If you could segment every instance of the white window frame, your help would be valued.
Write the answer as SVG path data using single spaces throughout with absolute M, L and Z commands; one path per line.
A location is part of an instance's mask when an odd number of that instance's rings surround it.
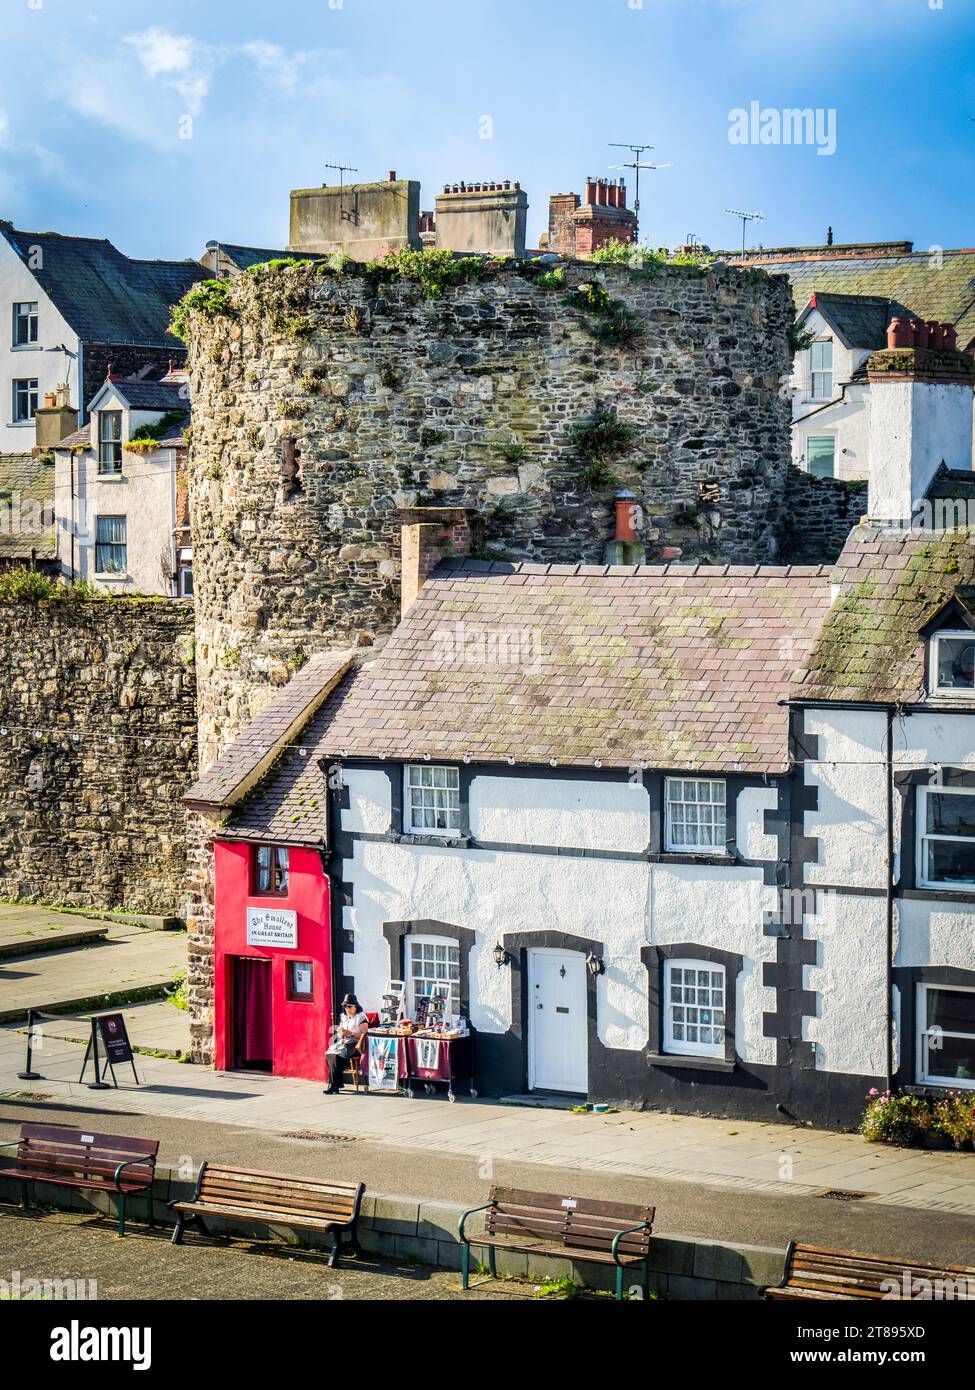
M 29 378 L 14 378 L 12 385 L 12 399 L 11 404 L 13 425 L 28 425 L 34 421 L 39 404 L 39 383 L 38 378 Z M 18 395 L 26 396 L 27 408 L 27 414 L 23 415 L 18 414 Z
M 823 401 L 833 399 L 834 359 L 834 347 L 833 340 L 829 337 L 815 340 L 808 349 L 809 383 L 809 399 Z M 829 369 L 814 366 L 814 350 L 829 348 Z M 817 383 L 818 379 L 824 389 L 817 391 Z
M 806 473 L 814 477 L 829 477 L 836 478 L 837 474 L 837 439 L 835 434 L 827 432 L 827 433 L 806 434 L 803 441 L 803 455 Z M 813 440 L 828 440 L 833 444 L 832 459 L 832 472 L 828 474 L 814 474 L 812 470 L 812 460 L 810 447 Z
M 926 830 L 928 796 L 936 795 L 966 795 L 975 797 L 975 787 L 918 786 L 917 790 L 916 817 L 916 879 L 918 887 L 965 893 L 975 891 L 975 874 L 971 882 L 946 881 L 929 879 L 927 875 L 926 840 L 936 840 L 958 842 L 969 845 L 975 853 L 975 836 L 954 836 L 936 832 L 931 833 Z
M 20 301 L 13 304 L 12 349 L 16 351 L 35 349 L 39 346 L 39 301 Z M 24 321 L 27 323 L 27 338 L 25 342 L 17 342 L 18 326 Z
M 127 514 L 113 514 L 105 513 L 95 516 L 95 530 L 94 553 L 95 575 L 111 579 L 127 578 L 128 569 Z M 99 540 L 99 526 L 103 522 L 123 522 L 125 540 L 119 541 Z M 121 568 L 105 570 L 100 568 L 98 564 L 100 549 L 108 547 L 115 551 L 123 551 Z
M 662 995 L 664 1020 L 663 1035 L 663 1051 L 670 1055 L 698 1056 L 724 1059 L 728 1022 L 727 1007 L 728 987 L 727 972 L 724 965 L 704 958 L 688 958 L 665 959 L 663 969 L 663 984 Z M 720 1007 L 712 1003 L 707 1005 L 680 1003 L 672 1005 L 672 972 L 678 969 L 683 970 L 706 971 L 712 976 L 720 976 L 722 1001 Z M 696 1009 L 700 1008 L 719 1009 L 721 1016 L 721 1022 L 698 1026 L 708 1026 L 721 1030 L 718 1042 L 703 1043 L 674 1038 L 673 1031 L 675 1023 L 672 1009 L 677 1007 Z M 683 1021 L 686 1027 L 688 1021 L 685 1017 Z
M 664 802 L 664 845 L 667 852 L 687 854 L 727 854 L 727 786 L 725 780 L 720 778 L 687 776 L 687 777 L 665 777 Z M 721 805 L 723 824 L 719 845 L 678 843 L 674 839 L 674 827 L 671 807 L 675 805 Z M 682 797 L 671 797 L 672 788 L 687 784 L 720 786 L 722 795 L 720 803 L 715 800 L 691 803 L 684 801 Z
M 971 687 L 941 687 L 938 682 L 939 660 L 939 644 L 943 639 L 964 640 L 975 643 L 975 631 L 968 629 L 944 629 L 931 636 L 929 643 L 929 693 L 941 697 L 971 699 L 975 694 L 975 679 Z
M 950 1088 L 975 1090 L 975 1078 L 969 1080 L 952 1077 L 939 1076 L 930 1072 L 929 1063 L 931 1050 L 928 1044 L 929 1030 L 927 1020 L 927 989 L 941 989 L 959 993 L 975 993 L 975 988 L 966 986 L 919 983 L 917 988 L 916 1011 L 916 1071 L 918 1083 Z M 941 1035 L 947 1037 L 975 1038 L 975 1027 L 972 1033 L 953 1032 L 949 1033 L 941 1031 Z
M 462 834 L 461 819 L 459 768 L 448 764 L 421 763 L 417 764 L 407 764 L 404 770 L 404 825 L 406 833 L 421 835 L 437 836 L 448 839 L 456 838 Z M 432 827 L 414 822 L 414 808 L 412 792 L 416 791 L 429 790 L 456 794 L 456 808 L 448 804 L 446 808 L 449 819 L 456 819 L 456 824 L 443 827 Z M 446 784 L 438 787 L 420 784 L 419 775 L 428 773 L 448 773 Z M 448 785 L 452 780 L 455 785 Z M 441 800 L 434 796 L 434 801 Z
M 460 963 L 461 943 L 450 937 L 444 937 L 433 934 L 408 935 L 404 938 L 406 975 L 408 986 L 409 1010 L 411 1017 L 415 1017 L 417 996 L 415 986 L 416 977 L 414 973 L 413 946 L 428 947 L 448 947 L 447 966 L 453 963 L 450 958 L 450 952 L 456 953 L 457 980 L 440 980 L 435 976 L 423 975 L 418 978 L 433 984 L 446 984 L 448 988 L 448 1010 L 455 1018 L 460 1012 Z
M 96 439 L 97 473 L 100 478 L 121 477 L 123 466 L 123 412 L 119 410 L 102 410 L 97 413 L 97 435 Z M 118 432 L 117 436 L 105 437 L 105 425 L 110 420 L 117 425 Z

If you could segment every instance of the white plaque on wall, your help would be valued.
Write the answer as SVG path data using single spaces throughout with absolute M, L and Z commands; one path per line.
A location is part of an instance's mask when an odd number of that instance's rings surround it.
M 297 949 L 297 914 L 294 910 L 248 907 L 246 937 L 248 945 Z

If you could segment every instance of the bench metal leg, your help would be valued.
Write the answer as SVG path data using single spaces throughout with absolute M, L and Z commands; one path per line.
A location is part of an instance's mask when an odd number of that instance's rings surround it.
M 30 1206 L 29 1197 L 28 1180 L 23 1180 L 22 1185 L 21 1208 L 26 1211 Z
M 495 1279 L 497 1278 L 496 1264 L 496 1252 L 494 1246 L 488 1246 L 488 1258 L 489 1270 L 491 1277 Z
M 118 1205 L 118 1234 L 120 1238 L 124 1237 L 125 1229 L 126 1196 L 123 1192 L 119 1194 Z
M 338 1257 L 341 1251 L 341 1236 L 336 1232 L 333 1237 L 333 1246 L 329 1254 L 328 1265 L 329 1268 L 335 1268 L 337 1263 Z
M 181 1245 L 183 1241 L 183 1235 L 186 1222 L 186 1216 L 182 1213 L 177 1213 L 176 1218 L 176 1222 L 171 1241 L 172 1245 Z
M 154 1229 L 154 1180 L 150 1183 L 148 1195 L 148 1225 L 150 1229 Z
M 617 1301 L 622 1301 L 623 1297 L 623 1283 L 624 1267 L 618 1264 L 616 1274 L 616 1288 L 615 1297 Z
M 470 1249 L 469 1243 L 465 1241 L 462 1248 L 462 1289 L 466 1292 L 469 1288 L 469 1271 Z

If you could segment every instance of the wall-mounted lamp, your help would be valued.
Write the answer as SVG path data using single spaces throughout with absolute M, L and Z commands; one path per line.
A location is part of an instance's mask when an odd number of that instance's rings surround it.
M 587 956 L 586 960 L 587 968 L 592 976 L 597 977 L 605 973 L 605 961 L 591 952 Z
M 507 951 L 499 941 L 495 946 L 493 954 L 495 962 L 499 970 L 510 964 L 510 957 Z

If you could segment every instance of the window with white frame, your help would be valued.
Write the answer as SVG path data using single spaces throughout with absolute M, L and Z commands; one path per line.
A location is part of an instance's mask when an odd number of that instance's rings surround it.
M 918 1020 L 918 1081 L 923 1082 L 975 1089 L 975 989 L 963 987 L 921 984 L 918 988 L 917 1014 Z
M 98 475 L 120 474 L 122 470 L 122 411 L 99 411 L 98 416 Z
M 34 419 L 38 406 L 38 379 L 34 378 L 13 379 L 13 399 L 12 403 L 14 423 L 25 423 Z
M 447 766 L 421 764 L 407 766 L 405 778 L 406 828 L 408 832 L 448 835 L 461 829 L 459 769 Z
M 932 694 L 951 693 L 972 693 L 975 689 L 975 634 L 971 631 L 956 631 L 942 630 L 932 637 L 929 650 L 930 690 Z
M 809 365 L 810 395 L 812 399 L 831 399 L 833 392 L 833 340 L 826 339 L 813 342 L 809 349 Z
M 835 477 L 836 469 L 836 439 L 834 435 L 808 435 L 805 440 L 806 471 L 813 477 Z
M 673 959 L 664 962 L 664 1017 L 663 1046 L 666 1053 L 718 1057 L 723 1058 L 725 1054 L 725 1012 L 726 980 L 724 967 L 706 960 L 694 959 Z
M 13 305 L 13 344 L 14 348 L 34 346 L 38 341 L 38 302 L 20 302 Z
M 918 886 L 962 890 L 975 889 L 975 789 L 922 786 L 917 789 L 918 859 Z
M 726 852 L 726 802 L 725 783 L 721 780 L 682 778 L 667 778 L 666 783 L 665 814 L 665 848 L 669 851 L 679 852 L 704 850 Z
M 406 938 L 408 954 L 408 975 L 410 987 L 410 1011 L 415 1017 L 417 998 L 436 994 L 446 997 L 448 1011 L 455 1016 L 460 1013 L 460 945 L 449 938 L 410 936 Z

